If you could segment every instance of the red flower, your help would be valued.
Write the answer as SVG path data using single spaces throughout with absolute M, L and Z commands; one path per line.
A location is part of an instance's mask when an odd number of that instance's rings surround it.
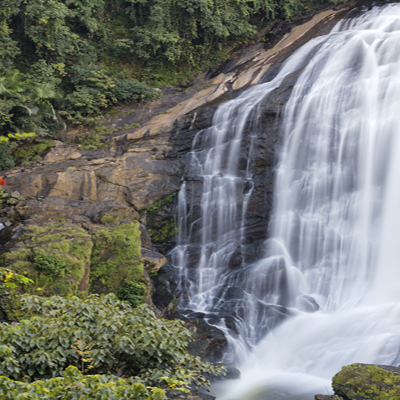
M 0 177 L 0 185 L 3 186 L 6 184 L 6 180 Z

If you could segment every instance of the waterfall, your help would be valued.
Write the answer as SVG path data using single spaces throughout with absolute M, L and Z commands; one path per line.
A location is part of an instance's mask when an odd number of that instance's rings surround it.
M 241 379 L 216 384 L 214 390 L 218 400 L 311 399 L 315 393 L 330 394 L 330 378 L 344 366 L 354 362 L 400 364 L 400 186 L 397 181 L 400 174 L 400 4 L 390 4 L 383 7 L 375 7 L 356 18 L 342 21 L 328 34 L 312 40 L 292 55 L 274 79 L 250 89 L 237 98 L 220 106 L 214 118 L 212 127 L 197 134 L 191 154 L 192 179 L 184 183 L 179 197 L 179 214 L 180 238 L 173 254 L 175 263 L 181 270 L 182 311 L 202 313 L 207 321 L 223 330 L 228 338 L 229 348 L 225 361 L 235 363 L 241 371 Z M 277 168 L 272 218 L 262 260 L 247 264 L 242 256 L 246 238 L 246 212 L 253 185 L 252 164 L 256 139 L 266 133 L 260 128 L 261 102 L 291 74 L 301 70 L 281 118 L 282 147 Z M 201 196 L 201 209 L 191 207 L 193 196 Z M 186 268 L 194 254 L 199 254 L 193 268 Z M 244 140 L 244 131 L 251 132 L 249 141 Z M 188 188 L 198 181 L 197 190 Z

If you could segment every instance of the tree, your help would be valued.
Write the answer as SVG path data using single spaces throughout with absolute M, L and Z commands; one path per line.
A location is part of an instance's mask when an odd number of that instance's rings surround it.
M 49 83 L 40 83 L 29 80 L 23 79 L 22 74 L 17 70 L 13 70 L 7 75 L 0 77 L 0 128 L 3 132 L 3 134 L 13 132 L 21 132 L 23 128 L 20 123 L 21 121 L 16 118 L 17 113 L 25 114 L 25 116 L 32 119 L 31 124 L 33 128 L 42 124 L 44 118 L 57 119 L 55 111 L 51 102 L 52 99 L 61 98 L 60 93 L 54 86 Z

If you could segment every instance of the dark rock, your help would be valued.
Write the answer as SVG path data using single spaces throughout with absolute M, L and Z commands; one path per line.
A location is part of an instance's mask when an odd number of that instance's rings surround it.
M 230 256 L 228 264 L 229 268 L 240 268 L 242 265 L 244 259 L 240 248 L 237 248 Z
M 246 294 L 245 293 L 241 288 L 232 286 L 227 289 L 224 295 L 224 299 L 228 300 L 235 299 L 242 299 L 244 298 Z
M 227 379 L 240 379 L 241 373 L 239 369 L 232 367 L 227 367 L 227 372 L 224 378 Z
M 210 319 L 207 318 L 207 323 L 205 318 L 205 314 L 199 313 L 193 313 L 187 312 L 186 316 L 182 316 L 182 314 L 175 313 L 171 313 L 166 316 L 169 319 L 182 318 L 186 323 L 187 328 L 192 331 L 194 340 L 188 345 L 188 350 L 191 354 L 202 357 L 204 359 L 215 363 L 220 362 L 226 349 L 227 343 L 225 336 L 221 330 L 214 326 L 210 325 Z M 195 316 L 198 318 L 193 318 Z
M 184 395 L 180 395 L 172 397 L 171 399 L 174 400 L 189 400 L 187 399 L 194 400 L 215 400 L 217 399 L 213 396 L 203 393 L 198 393 L 196 394 Z
M 155 289 L 152 295 L 153 303 L 157 310 L 158 316 L 168 318 L 172 315 L 176 315 L 176 311 L 178 302 L 176 296 L 177 293 L 175 293 L 178 279 L 177 275 L 178 271 L 174 267 L 169 264 L 166 264 L 159 269 L 156 276 L 151 277 L 153 285 Z

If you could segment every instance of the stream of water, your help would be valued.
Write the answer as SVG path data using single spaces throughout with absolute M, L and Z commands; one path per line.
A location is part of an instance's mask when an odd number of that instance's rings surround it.
M 197 209 L 190 207 L 194 190 L 189 190 L 190 181 L 184 184 L 179 196 L 179 215 L 180 237 L 174 253 L 175 264 L 181 268 L 181 309 L 204 314 L 209 322 L 223 330 L 230 344 L 224 362 L 234 363 L 241 370 L 241 378 L 214 384 L 213 392 L 219 400 L 311 400 L 316 393 L 329 394 L 331 377 L 345 365 L 356 362 L 396 365 L 400 362 L 400 21 L 400 4 L 389 4 L 365 12 L 359 17 L 339 22 L 330 34 L 313 39 L 290 57 L 274 80 L 249 89 L 236 99 L 221 105 L 216 113 L 212 127 L 197 134 L 191 154 L 192 181 L 201 182 L 201 206 Z M 251 163 L 255 138 L 264 133 L 259 126 L 261 100 L 282 83 L 285 77 L 302 67 L 301 72 L 283 114 L 281 129 L 283 142 L 277 170 L 273 213 L 263 259 L 247 266 L 241 258 L 241 250 L 246 243 L 245 224 L 247 206 L 253 187 Z M 245 127 L 253 133 L 244 149 L 242 144 Z M 186 268 L 193 254 L 198 254 L 197 268 Z

